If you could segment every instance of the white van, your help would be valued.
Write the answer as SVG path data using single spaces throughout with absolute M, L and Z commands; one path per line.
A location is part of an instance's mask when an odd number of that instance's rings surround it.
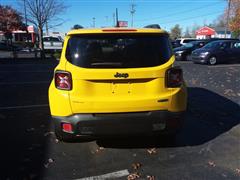
M 63 40 L 61 38 L 57 37 L 48 36 L 44 36 L 43 39 L 44 49 L 50 51 L 61 51 L 62 49 L 63 44 Z
M 194 38 L 180 38 L 176 40 L 176 42 L 182 45 L 184 45 L 192 41 L 196 41 L 198 39 Z

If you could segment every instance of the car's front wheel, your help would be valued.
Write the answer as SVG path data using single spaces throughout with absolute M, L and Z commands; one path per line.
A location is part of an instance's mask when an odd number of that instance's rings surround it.
M 216 65 L 217 63 L 217 58 L 215 56 L 211 56 L 209 59 L 208 63 L 211 65 Z

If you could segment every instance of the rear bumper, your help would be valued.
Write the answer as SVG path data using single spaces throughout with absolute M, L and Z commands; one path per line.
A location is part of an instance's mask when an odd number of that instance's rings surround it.
M 58 133 L 63 135 L 70 134 L 78 136 L 94 136 L 117 135 L 145 134 L 160 133 L 158 132 L 167 133 L 173 133 L 179 129 L 182 125 L 184 117 L 184 112 L 155 111 L 151 111 L 149 112 L 143 112 L 123 113 L 119 113 L 85 114 L 77 114 L 70 116 L 65 117 L 61 117 L 53 116 L 54 123 L 55 125 L 55 129 Z M 64 132 L 62 129 L 62 123 L 70 123 L 73 129 L 72 132 Z

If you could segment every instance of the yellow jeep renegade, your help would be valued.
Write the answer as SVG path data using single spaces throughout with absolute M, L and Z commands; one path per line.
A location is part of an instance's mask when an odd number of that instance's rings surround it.
M 143 28 L 139 29 L 127 28 L 105 28 L 101 29 L 80 29 L 70 31 L 66 36 L 59 64 L 55 69 L 54 74 L 54 78 L 49 88 L 49 100 L 51 113 L 54 123 L 56 136 L 61 140 L 68 141 L 77 137 L 96 137 L 118 135 L 168 133 L 175 133 L 181 126 L 186 108 L 187 100 L 187 94 L 181 68 L 172 66 L 175 60 L 170 43 L 168 34 L 163 30 L 155 28 Z

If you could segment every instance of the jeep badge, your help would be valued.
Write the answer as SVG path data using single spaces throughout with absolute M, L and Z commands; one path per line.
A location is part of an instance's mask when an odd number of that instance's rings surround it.
M 113 76 L 116 78 L 128 78 L 129 76 L 129 74 L 127 73 L 118 73 L 118 72 Z

